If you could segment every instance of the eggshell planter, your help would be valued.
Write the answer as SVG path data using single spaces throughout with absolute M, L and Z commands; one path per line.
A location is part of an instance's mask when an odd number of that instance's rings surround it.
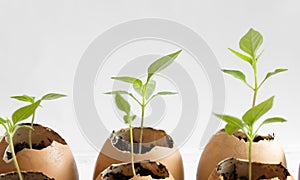
M 55 180 L 52 178 L 50 178 L 43 174 L 44 173 L 36 172 L 22 172 L 22 174 L 23 180 Z M 19 177 L 17 172 L 11 172 L 13 173 L 4 174 L 0 174 L 0 180 L 19 180 Z
M 165 131 L 161 130 L 157 130 L 152 128 L 146 127 L 148 128 L 144 128 L 143 133 L 142 153 L 140 155 L 138 152 L 140 128 L 133 128 L 134 150 L 134 160 L 137 162 L 145 160 L 148 160 L 160 162 L 166 166 L 169 170 L 175 179 L 184 180 L 184 175 L 182 159 L 179 151 L 175 145 L 171 137 L 167 135 Z M 102 148 L 97 159 L 95 167 L 93 179 L 95 179 L 101 172 L 112 164 L 116 164 L 130 162 L 130 153 L 129 132 L 129 128 L 125 129 L 122 129 L 116 132 L 112 132 L 111 136 L 107 139 Z
M 235 180 L 240 179 L 247 180 L 248 178 L 248 161 L 234 158 L 229 158 L 220 162 L 217 166 L 213 171 L 209 177 L 208 180 Z M 280 180 L 292 180 L 294 179 L 290 174 L 286 168 L 281 164 L 269 164 L 253 162 L 252 165 L 252 179 L 255 180 L 263 179 Z
M 32 134 L 32 143 L 34 148 L 35 147 L 39 149 L 35 149 L 23 148 L 27 145 L 28 147 L 28 138 L 29 130 L 25 128 L 18 129 L 14 136 L 14 145 L 16 150 L 19 149 L 16 153 L 17 160 L 20 167 L 21 171 L 41 172 L 47 176 L 56 180 L 78 180 L 78 173 L 75 161 L 69 147 L 63 138 L 61 137 L 54 131 L 49 128 L 36 124 L 34 124 L 34 130 Z M 1 156 L 0 163 L 0 173 L 8 173 L 16 170 L 16 169 L 12 160 L 7 157 L 8 153 L 6 152 L 8 145 L 6 141 L 4 135 L 0 142 L 0 152 Z M 21 149 L 19 148 L 21 145 Z
M 99 174 L 96 180 L 121 180 L 125 179 L 136 180 L 148 180 L 157 179 L 174 180 L 173 176 L 171 174 L 168 170 L 163 164 L 157 162 L 145 161 L 141 161 L 143 162 L 138 162 L 134 163 L 135 167 L 136 176 L 133 176 L 131 163 L 128 163 L 114 164 L 109 167 Z
M 217 165 L 221 161 L 227 158 L 232 157 L 243 159 L 248 159 L 248 147 L 249 143 L 244 133 L 240 132 L 236 132 L 231 136 L 227 134 L 224 130 L 220 130 L 211 138 L 209 142 L 204 149 L 202 154 L 198 165 L 197 176 L 197 180 L 207 180 L 207 179 L 212 171 Z M 282 147 L 280 143 L 276 139 L 272 134 L 267 136 L 257 136 L 254 141 L 252 148 L 252 161 L 254 162 L 269 163 L 276 164 L 280 163 L 286 167 L 286 160 L 284 152 Z

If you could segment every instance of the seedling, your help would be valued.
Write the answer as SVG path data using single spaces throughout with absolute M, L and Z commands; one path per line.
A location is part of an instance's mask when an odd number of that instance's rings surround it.
M 281 68 L 277 69 L 272 72 L 268 72 L 265 77 L 260 83 L 258 82 L 257 67 L 257 63 L 264 51 L 261 51 L 257 56 L 257 52 L 261 45 L 263 41 L 263 36 L 257 31 L 251 28 L 241 39 L 239 43 L 239 47 L 244 53 L 239 52 L 229 48 L 229 50 L 241 59 L 245 61 L 251 65 L 253 71 L 254 79 L 254 85 L 250 85 L 246 79 L 246 75 L 242 71 L 238 70 L 232 70 L 222 69 L 223 72 L 228 74 L 242 81 L 248 87 L 254 92 L 253 96 L 252 105 L 250 109 L 242 116 L 242 119 L 233 116 L 220 114 L 214 114 L 219 118 L 226 122 L 225 131 L 230 135 L 239 130 L 242 130 L 245 134 L 249 142 L 248 152 L 249 170 L 249 179 L 252 180 L 252 147 L 253 141 L 259 130 L 263 125 L 272 123 L 281 122 L 286 122 L 285 118 L 278 117 L 274 117 L 268 118 L 261 122 L 259 126 L 254 127 L 254 125 L 258 120 L 258 119 L 272 108 L 273 104 L 274 96 L 273 96 L 257 105 L 256 104 L 257 93 L 262 86 L 268 78 L 272 76 L 281 72 L 287 71 L 287 69 L 283 69 Z
M 131 108 L 130 104 L 121 96 L 119 92 L 118 91 L 115 95 L 115 102 L 119 110 L 120 110 L 126 113 L 125 114 L 123 117 L 124 122 L 129 125 L 130 135 L 130 139 L 131 151 L 130 156 L 131 154 L 131 159 L 132 171 L 134 176 L 136 175 L 135 170 L 134 163 L 134 159 L 133 154 L 134 156 L 133 147 L 133 137 L 132 126 L 132 122 L 136 117 L 136 115 L 132 115 L 130 114 Z
M 33 130 L 31 126 L 23 125 L 19 125 L 18 123 L 30 117 L 34 113 L 36 109 L 40 104 L 41 101 L 38 101 L 31 104 L 21 108 L 15 111 L 12 116 L 11 121 L 10 119 L 6 119 L 0 118 L 0 123 L 4 128 L 6 132 L 6 136 L 9 144 L 9 148 L 11 152 L 13 161 L 15 166 L 20 180 L 23 180 L 22 174 L 18 164 L 14 148 L 13 137 L 16 132 L 19 128 L 26 128 L 30 130 Z
M 104 93 L 107 94 L 115 94 L 117 93 L 129 95 L 132 99 L 138 103 L 141 108 L 141 122 L 140 126 L 139 147 L 139 152 L 141 155 L 142 145 L 143 130 L 144 124 L 145 108 L 155 97 L 163 95 L 170 95 L 177 94 L 176 92 L 172 92 L 166 91 L 158 92 L 155 94 L 153 94 L 155 90 L 156 86 L 156 81 L 152 79 L 153 75 L 161 71 L 170 65 L 177 57 L 182 50 L 180 50 L 176 52 L 162 57 L 158 59 L 149 66 L 148 69 L 147 78 L 145 84 L 141 79 L 134 77 L 124 76 L 116 77 L 112 77 L 112 79 L 121 81 L 127 83 L 131 84 L 136 93 L 140 96 L 140 100 L 131 92 L 120 90 Z
M 13 96 L 10 98 L 16 99 L 20 101 L 27 102 L 31 104 L 33 104 L 39 102 L 39 104 L 44 100 L 53 100 L 67 96 L 63 94 L 51 93 L 49 93 L 45 95 L 40 99 L 36 101 L 34 100 L 37 98 L 30 96 L 26 95 L 18 96 Z M 31 128 L 29 132 L 29 146 L 31 150 L 32 148 L 32 136 L 33 126 L 35 118 L 35 110 L 32 115 L 31 124 Z

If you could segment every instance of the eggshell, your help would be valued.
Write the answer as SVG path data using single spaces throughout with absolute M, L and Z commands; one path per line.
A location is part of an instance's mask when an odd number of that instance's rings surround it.
M 51 178 L 48 177 L 42 173 L 38 172 L 22 172 L 22 174 L 23 180 L 53 180 L 55 179 Z M 0 174 L 0 180 L 19 180 L 19 176 L 18 176 L 17 172 L 13 172 L 5 174 Z
M 160 179 L 170 180 L 174 180 L 173 176 L 171 174 L 166 167 L 162 164 L 158 162 L 148 161 L 144 161 L 140 162 L 136 162 L 135 164 L 135 168 L 137 173 L 142 172 L 147 173 L 143 175 L 139 174 L 129 179 L 132 180 L 150 180 L 155 179 L 150 175 L 152 174 L 160 177 Z M 118 164 L 114 164 L 107 168 L 102 172 L 100 173 L 96 179 L 97 180 L 114 180 L 112 176 L 112 174 L 121 174 L 127 177 L 133 176 L 131 163 L 122 163 Z
M 197 180 L 207 180 L 207 179 L 212 171 L 217 165 L 221 161 L 227 158 L 232 157 L 243 159 L 248 159 L 248 148 L 249 142 L 246 142 L 242 139 L 246 136 L 241 132 L 237 132 L 231 136 L 227 134 L 224 130 L 220 130 L 211 138 L 209 142 L 204 149 L 202 154 L 198 165 L 197 176 Z M 279 163 L 286 167 L 286 160 L 284 152 L 282 147 L 280 143 L 273 136 L 269 135 L 270 136 L 258 136 L 261 140 L 253 143 L 252 154 L 252 160 L 257 162 L 278 164 Z
M 143 161 L 144 160 L 148 160 L 160 162 L 166 166 L 172 174 L 175 179 L 183 180 L 184 178 L 183 165 L 181 156 L 171 137 L 162 130 L 158 130 L 151 128 L 144 128 L 143 133 L 143 147 L 152 148 L 143 154 L 135 153 L 134 158 L 135 162 Z M 100 152 L 95 166 L 94 175 L 93 180 L 105 169 L 111 165 L 126 162 L 130 162 L 130 144 L 128 143 L 129 137 L 129 129 L 123 129 L 112 133 L 110 137 L 105 142 Z M 139 142 L 140 128 L 133 128 L 133 136 L 134 142 Z M 121 142 L 127 144 L 128 148 L 127 150 L 121 150 L 118 146 Z M 138 145 L 138 143 L 135 144 Z
M 221 179 L 233 180 L 241 178 L 248 178 L 248 161 L 240 159 L 233 158 L 229 158 L 220 162 L 217 166 L 212 172 L 208 179 L 209 180 L 223 180 Z M 254 162 L 252 164 L 252 179 L 258 180 L 257 179 L 286 180 L 294 180 L 294 179 L 290 174 L 286 168 L 281 164 L 270 164 Z
M 37 124 L 34 125 L 34 130 L 32 134 L 32 144 L 38 144 L 43 141 L 46 147 L 40 150 L 26 148 L 16 153 L 16 155 L 21 171 L 43 172 L 46 175 L 51 178 L 55 178 L 57 180 L 78 180 L 78 173 L 75 161 L 69 147 L 66 143 L 64 139 L 60 137 L 57 133 L 50 129 Z M 15 134 L 14 139 L 14 144 L 25 142 L 28 143 L 28 134 L 29 130 L 24 128 L 20 128 Z M 12 160 L 7 164 L 1 157 L 0 162 L 0 173 L 7 173 L 12 171 L 16 171 L 15 167 Z M 3 136 L 0 142 L 0 152 L 1 156 L 3 156 L 8 145 Z

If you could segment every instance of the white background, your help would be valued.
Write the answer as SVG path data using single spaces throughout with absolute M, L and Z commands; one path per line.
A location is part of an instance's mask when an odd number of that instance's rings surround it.
M 72 99 L 73 82 L 78 62 L 83 53 L 90 43 L 99 35 L 110 28 L 120 23 L 135 19 L 154 17 L 172 20 L 187 26 L 199 34 L 208 44 L 216 56 L 221 67 L 228 68 L 238 68 L 250 73 L 249 66 L 236 58 L 228 52 L 227 47 L 236 48 L 239 39 L 251 26 L 264 34 L 264 45 L 265 53 L 259 64 L 260 79 L 267 72 L 279 67 L 287 67 L 289 71 L 270 79 L 262 89 L 258 98 L 259 102 L 272 95 L 276 95 L 274 107 L 269 115 L 279 115 L 284 117 L 289 121 L 282 125 L 273 125 L 262 130 L 266 132 L 275 132 L 280 139 L 287 153 L 291 172 L 296 176 L 298 163 L 300 162 L 300 153 L 299 132 L 300 122 L 298 118 L 300 95 L 299 69 L 300 63 L 299 57 L 300 27 L 299 23 L 300 15 L 300 2 L 296 0 L 287 0 L 283 1 L 275 0 L 254 0 L 250 1 L 240 0 L 218 0 L 203 1 L 197 0 L 191 1 L 169 0 L 161 1 L 157 0 L 147 1 L 142 0 L 126 1 L 81 1 L 77 0 L 25 1 L 8 1 L 0 0 L 0 117 L 8 117 L 21 104 L 8 98 L 12 95 L 25 94 L 40 96 L 47 92 L 64 92 L 70 97 L 54 102 L 45 103 L 44 108 L 39 110 L 38 117 L 40 123 L 50 126 L 58 132 L 66 139 L 75 155 L 79 168 L 81 179 L 87 179 L 91 177 L 97 153 L 88 143 L 78 127 Z M 243 84 L 232 78 L 225 76 L 226 90 L 226 113 L 240 115 L 249 107 L 251 99 L 250 92 Z M 201 150 L 197 149 L 199 137 L 193 136 L 181 150 L 185 154 L 189 154 L 184 158 L 187 169 L 187 179 L 194 179 L 196 171 L 196 167 Z

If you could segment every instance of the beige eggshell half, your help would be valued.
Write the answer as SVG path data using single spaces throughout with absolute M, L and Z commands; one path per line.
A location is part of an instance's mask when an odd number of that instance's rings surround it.
M 55 132 L 49 128 L 44 127 L 40 125 L 34 124 L 34 130 L 32 136 L 32 143 L 35 144 L 40 143 L 42 140 L 47 147 L 40 150 L 30 149 L 24 149 L 16 153 L 16 155 L 21 171 L 41 172 L 51 178 L 55 178 L 57 180 L 78 180 L 78 173 L 75 161 L 69 147 L 63 139 Z M 3 136 L 0 142 L 0 152 L 1 156 L 0 163 L 0 173 L 6 173 L 16 171 L 13 161 L 6 163 L 2 158 L 3 154 L 4 154 L 8 144 Z M 17 144 L 19 142 L 28 142 L 28 129 L 20 128 L 16 133 L 14 137 L 14 144 Z
M 154 174 L 162 177 L 159 179 L 170 180 L 174 180 L 174 179 L 172 175 L 164 165 L 158 162 L 148 161 L 140 161 L 142 162 L 137 162 L 135 163 L 136 169 L 140 170 L 142 169 L 147 170 L 153 174 Z M 115 180 L 111 177 L 107 176 L 107 174 L 122 174 L 128 177 L 133 176 L 131 163 L 121 163 L 119 164 L 114 164 L 107 168 L 103 171 L 97 176 L 96 180 Z M 129 179 L 132 180 L 150 180 L 155 179 L 150 176 L 152 175 L 147 175 L 140 176 L 142 175 L 138 174 L 137 175 Z
M 160 162 L 166 166 L 175 178 L 180 180 L 184 179 L 183 162 L 179 151 L 174 144 L 173 140 L 162 130 L 158 130 L 151 128 L 144 128 L 143 135 L 143 145 L 147 147 L 151 146 L 153 144 L 154 146 L 151 150 L 145 153 L 141 154 L 134 154 L 134 158 L 135 162 L 143 161 L 144 160 L 148 160 Z M 94 175 L 93 180 L 105 169 L 111 165 L 126 162 L 130 162 L 130 151 L 123 151 L 117 148 L 115 145 L 116 140 L 121 137 L 127 141 L 129 140 L 129 129 L 123 129 L 112 133 L 110 137 L 106 141 L 103 146 L 100 152 L 95 166 Z M 133 128 L 133 136 L 134 142 L 139 142 L 140 128 Z M 169 148 L 170 143 L 173 147 Z
M 233 158 L 229 158 L 220 162 L 212 172 L 209 177 L 208 180 L 221 180 L 225 179 L 224 175 L 229 180 L 233 180 L 239 178 L 244 177 L 248 178 L 248 161 L 240 159 Z M 262 179 L 279 180 L 294 180 L 294 179 L 290 174 L 286 168 L 281 164 L 269 164 L 253 162 L 252 165 L 252 179 Z
M 52 178 L 50 178 L 43 174 L 44 173 L 36 172 L 22 172 L 22 174 L 23 180 L 55 180 Z M 0 180 L 19 180 L 19 177 L 17 172 L 12 172 L 10 173 L 4 174 L 0 174 Z
M 198 165 L 197 176 L 197 180 L 207 180 L 210 174 L 219 162 L 227 158 L 232 157 L 243 159 L 248 159 L 248 148 L 249 142 L 245 142 L 243 139 L 239 139 L 238 137 L 243 138 L 246 136 L 241 132 L 237 132 L 231 136 L 227 134 L 224 130 L 220 130 L 211 138 L 209 142 L 204 149 L 202 154 Z M 265 137 L 273 140 L 266 140 L 261 138 L 265 136 L 258 136 L 262 139 L 253 143 L 252 154 L 252 161 L 255 162 L 269 163 L 276 164 L 280 163 L 286 167 L 286 160 L 284 152 L 282 147 L 280 143 L 273 137 L 269 135 Z

